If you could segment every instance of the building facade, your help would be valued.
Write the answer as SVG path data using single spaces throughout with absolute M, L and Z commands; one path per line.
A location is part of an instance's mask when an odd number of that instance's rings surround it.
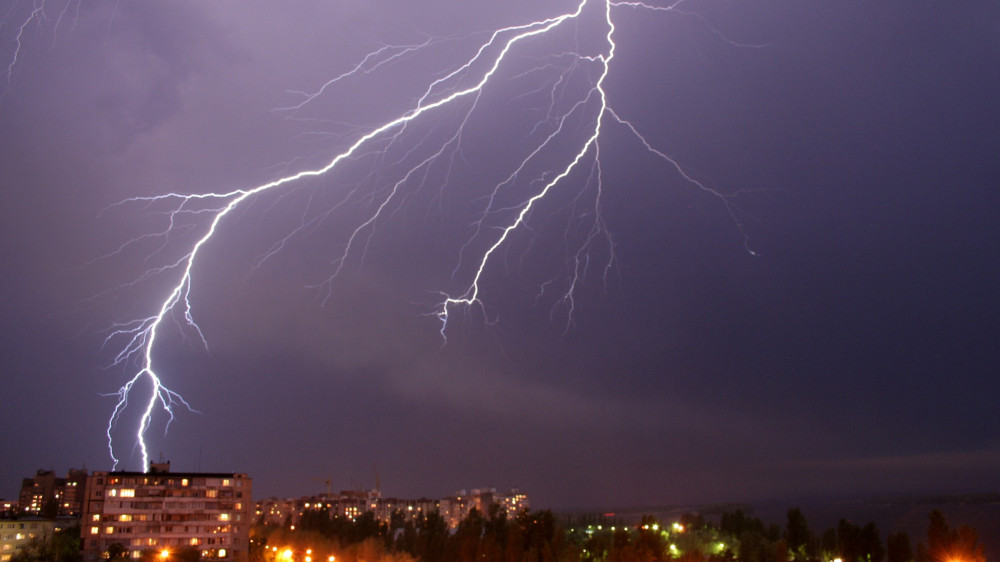
M 57 477 L 53 471 L 45 470 L 38 470 L 33 478 L 23 478 L 18 500 L 18 514 L 36 516 L 45 515 L 46 517 L 71 516 L 79 517 L 82 512 L 83 502 L 86 495 L 87 471 L 83 470 L 70 469 L 65 478 Z
M 88 478 L 87 493 L 81 525 L 81 544 L 84 561 L 91 562 L 106 558 L 109 551 L 127 551 L 130 558 L 139 559 L 148 551 L 167 554 L 173 551 L 195 549 L 201 552 L 202 559 L 230 562 L 248 561 L 249 531 L 253 522 L 252 479 L 242 473 L 209 473 L 169 472 L 169 463 L 154 464 L 150 472 L 94 472 Z
M 495 488 L 482 488 L 469 491 L 463 490 L 440 499 L 440 512 L 450 529 L 454 530 L 470 513 L 474 509 L 484 516 L 490 512 L 490 508 L 495 505 L 509 517 L 513 517 L 522 511 L 530 509 L 530 503 L 528 497 L 515 488 L 506 493 L 498 493 Z
M 495 488 L 481 488 L 468 492 L 464 490 L 438 500 L 425 498 L 415 499 L 405 499 L 382 496 L 379 490 L 343 491 L 336 495 L 323 494 L 319 496 L 283 499 L 273 498 L 264 499 L 256 503 L 255 521 L 263 524 L 282 525 L 296 525 L 307 510 L 321 510 L 327 512 L 329 516 L 353 520 L 366 513 L 372 513 L 377 521 L 388 524 L 393 514 L 398 513 L 405 519 L 418 519 L 432 512 L 438 512 L 452 531 L 475 509 L 486 516 L 493 505 L 511 517 L 530 508 L 528 496 L 513 488 L 507 493 L 498 493 Z
M 63 531 L 77 524 L 79 519 L 72 517 L 65 517 L 54 519 L 50 519 L 31 517 L 23 517 L 19 519 L 7 520 L 0 520 L 0 562 L 9 562 L 17 552 L 24 548 L 30 548 L 32 541 L 44 541 L 49 539 L 54 533 Z

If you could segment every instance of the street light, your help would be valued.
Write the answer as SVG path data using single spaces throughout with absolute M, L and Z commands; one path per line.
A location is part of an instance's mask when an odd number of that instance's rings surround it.
M 166 560 L 170 555 L 170 551 L 166 549 L 164 549 L 160 551 L 158 557 L 159 555 L 160 560 Z

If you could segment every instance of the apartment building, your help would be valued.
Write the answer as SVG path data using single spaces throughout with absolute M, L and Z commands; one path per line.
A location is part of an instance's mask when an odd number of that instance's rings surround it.
M 35 477 L 23 479 L 19 495 L 17 510 L 22 515 L 28 515 L 54 517 L 81 516 L 83 500 L 86 494 L 87 470 L 70 469 L 65 478 L 57 477 L 53 471 L 47 470 L 37 470 Z
M 511 517 L 531 507 L 528 496 L 517 489 L 512 489 L 507 493 L 498 493 L 495 488 L 482 488 L 469 491 L 464 490 L 438 500 L 425 498 L 415 499 L 404 499 L 382 496 L 379 490 L 342 491 L 336 495 L 325 494 L 318 496 L 285 499 L 269 498 L 259 501 L 256 506 L 255 521 L 274 525 L 297 524 L 306 510 L 324 510 L 331 516 L 353 520 L 365 513 L 371 512 L 379 522 L 388 523 L 394 513 L 398 512 L 406 519 L 417 519 L 437 510 L 452 531 L 474 508 L 484 515 L 489 513 L 491 506 L 495 505 Z
M 463 490 L 440 499 L 440 512 L 450 529 L 454 530 L 469 514 L 474 509 L 484 515 L 488 514 L 491 506 L 496 505 L 510 517 L 514 517 L 520 512 L 530 508 L 530 502 L 527 496 L 515 488 L 506 493 L 498 493 L 495 488 L 482 488 L 469 491 Z
M 170 552 L 188 549 L 198 549 L 203 560 L 218 560 L 222 562 L 244 562 L 248 559 L 249 531 L 253 522 L 252 479 L 242 473 L 214 473 L 170 472 L 168 463 L 152 463 L 150 473 L 96 471 L 89 476 L 81 526 L 82 551 L 85 562 L 93 562 L 107 557 L 109 551 L 128 552 L 129 558 L 138 559 L 150 550 L 168 557 Z
M 15 553 L 31 541 L 37 539 L 45 540 L 52 535 L 56 527 L 56 521 L 49 519 L 32 519 L 6 520 L 0 520 L 0 562 L 6 562 L 12 559 Z

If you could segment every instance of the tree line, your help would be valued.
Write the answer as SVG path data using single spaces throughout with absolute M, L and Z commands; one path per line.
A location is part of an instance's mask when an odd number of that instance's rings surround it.
M 326 510 L 307 510 L 296 525 L 257 525 L 252 533 L 251 562 L 289 562 L 309 559 L 319 561 L 334 556 L 337 562 L 662 562 L 672 561 L 693 562 L 919 562 L 986 562 L 976 531 L 969 526 L 951 527 L 938 509 L 930 513 L 925 541 L 914 543 L 904 532 L 889 534 L 884 543 L 874 522 L 860 525 L 842 518 L 835 527 L 814 534 L 800 509 L 789 508 L 784 526 L 766 523 L 741 510 L 723 513 L 717 523 L 699 514 L 684 514 L 679 521 L 667 523 L 645 515 L 637 526 L 597 517 L 559 518 L 550 511 L 524 511 L 512 516 L 494 506 L 486 514 L 473 510 L 452 533 L 437 511 L 410 519 L 401 512 L 394 513 L 388 522 L 379 521 L 369 512 L 353 519 L 330 515 Z
M 333 516 L 324 510 L 307 510 L 296 525 L 255 525 L 251 533 L 250 562 L 321 562 L 333 556 L 336 562 L 816 562 L 986 562 L 976 531 L 968 526 L 951 527 L 940 510 L 930 512 L 925 540 L 915 543 L 903 532 L 888 535 L 884 543 L 874 523 L 859 525 L 842 518 L 835 527 L 814 534 L 800 509 L 789 508 L 784 526 L 766 523 L 741 510 L 722 513 L 717 523 L 699 514 L 684 514 L 677 522 L 663 522 L 645 515 L 637 526 L 601 517 L 558 517 L 550 511 L 524 511 L 512 516 L 495 506 L 484 514 L 474 510 L 452 532 L 437 511 L 412 519 L 397 511 L 387 522 L 378 521 L 371 511 L 353 519 Z M 11 562 L 79 562 L 80 558 L 80 527 L 76 526 L 31 540 L 11 556 Z M 171 553 L 172 562 L 199 561 L 201 553 L 192 548 Z M 127 559 L 129 551 L 123 546 L 108 553 L 111 559 Z M 155 551 L 143 559 L 155 559 Z

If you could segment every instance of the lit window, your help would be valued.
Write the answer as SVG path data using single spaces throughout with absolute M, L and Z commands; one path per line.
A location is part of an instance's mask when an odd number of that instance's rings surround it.
M 108 495 L 111 497 L 116 497 L 117 495 L 117 491 L 116 489 L 112 489 L 108 491 Z
M 218 550 L 218 556 L 219 558 L 223 558 L 226 557 L 226 549 L 223 548 Z
M 222 482 L 222 486 L 231 486 L 231 480 L 229 479 L 223 479 Z
M 92 521 L 100 521 L 100 514 L 96 513 L 92 515 Z
M 113 534 L 114 530 L 115 529 L 111 526 L 107 526 L 105 530 L 105 533 L 108 534 Z
M 196 537 L 191 537 L 189 543 L 191 546 L 195 546 L 199 545 L 199 539 Z
M 206 493 L 206 497 L 211 498 L 216 498 L 218 493 L 218 491 L 214 489 L 209 489 L 204 493 Z
M 222 513 L 220 514 L 219 515 L 219 520 L 222 521 L 229 521 L 231 516 L 227 513 Z
M 123 522 L 127 522 L 132 521 L 132 515 L 130 514 L 122 514 L 119 516 L 119 520 Z
M 189 480 L 186 478 L 185 478 L 181 480 L 181 485 L 184 486 L 188 486 L 189 484 Z
M 135 495 L 135 490 L 133 489 L 122 489 L 120 495 L 122 497 L 134 497 Z

